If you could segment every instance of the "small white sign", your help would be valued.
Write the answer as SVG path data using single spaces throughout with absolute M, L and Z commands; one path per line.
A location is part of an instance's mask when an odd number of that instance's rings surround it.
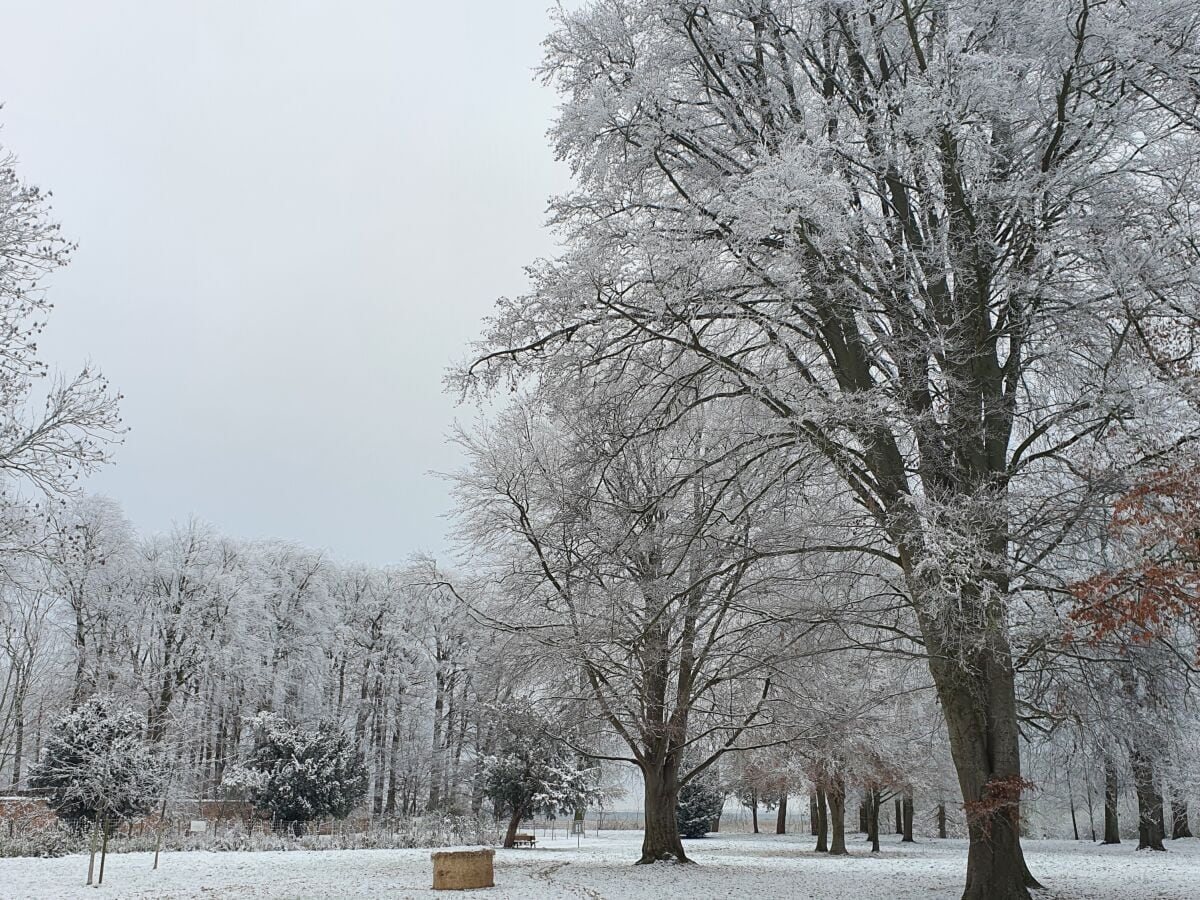
M 203 833 L 207 831 L 207 822 L 204 820 L 192 820 L 190 823 L 190 833 Z

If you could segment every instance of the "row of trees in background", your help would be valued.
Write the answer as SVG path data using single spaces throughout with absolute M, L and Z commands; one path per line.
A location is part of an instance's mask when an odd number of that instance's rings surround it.
M 5 571 L 0 719 L 0 775 L 7 789 L 23 790 L 57 713 L 95 695 L 119 698 L 139 711 L 148 743 L 164 745 L 178 765 L 177 795 L 216 798 L 245 772 L 230 772 L 252 755 L 266 713 L 309 728 L 336 727 L 365 767 L 369 815 L 480 810 L 483 799 L 479 768 L 498 736 L 494 712 L 519 688 L 503 663 L 504 645 L 485 633 L 447 592 L 444 578 L 431 561 L 386 570 L 336 564 L 321 552 L 279 543 L 234 541 L 194 521 L 161 536 L 134 536 L 115 504 L 100 497 L 76 497 L 38 523 L 26 542 L 39 549 Z M 302 819 L 301 809 L 279 808 L 278 816 Z

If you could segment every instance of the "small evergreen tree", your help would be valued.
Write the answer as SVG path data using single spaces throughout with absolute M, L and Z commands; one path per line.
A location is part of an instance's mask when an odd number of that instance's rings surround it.
M 38 763 L 30 773 L 30 787 L 42 795 L 61 818 L 80 831 L 90 822 L 93 831 L 87 884 L 91 883 L 97 836 L 103 835 L 100 876 L 102 884 L 107 837 L 115 824 L 146 812 L 150 809 L 163 785 L 165 770 L 160 754 L 142 739 L 142 718 L 129 706 L 117 703 L 107 696 L 96 696 L 64 715 L 52 728 Z
M 230 767 L 222 779 L 223 788 L 242 790 L 258 811 L 269 812 L 278 823 L 294 823 L 298 833 L 306 822 L 323 817 L 344 818 L 365 795 L 368 783 L 368 771 L 361 758 L 353 749 L 349 737 L 331 724 L 323 724 L 314 730 L 306 730 L 273 714 L 263 713 L 253 721 L 255 741 L 251 754 L 243 764 Z
M 551 817 L 561 813 L 572 813 L 585 807 L 599 796 L 597 769 L 580 762 L 577 755 L 564 744 L 549 735 L 545 723 L 526 707 L 517 711 L 508 710 L 500 752 L 485 759 L 481 771 L 483 794 L 495 803 L 498 815 L 509 815 L 509 822 L 503 846 L 512 848 L 520 821 L 538 813 Z
M 725 799 L 724 793 L 713 784 L 701 777 L 687 782 L 680 788 L 677 809 L 677 821 L 679 833 L 683 838 L 702 838 L 708 833 L 714 820 L 718 817 L 723 807 Z

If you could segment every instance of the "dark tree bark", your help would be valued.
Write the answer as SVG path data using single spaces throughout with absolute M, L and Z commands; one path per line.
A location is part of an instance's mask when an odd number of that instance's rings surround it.
M 845 808 L 845 788 L 844 781 L 841 776 L 837 776 L 832 782 L 827 792 L 827 798 L 829 806 L 829 826 L 831 834 L 829 851 L 830 855 L 843 855 L 848 853 L 845 842 L 844 814 Z
M 815 793 L 815 808 L 816 812 L 815 823 L 817 839 L 816 852 L 828 852 L 828 844 L 827 840 L 829 824 L 827 810 L 827 799 L 824 787 L 818 787 Z
M 1171 804 L 1172 822 L 1172 839 L 1187 838 L 1193 836 L 1190 830 L 1187 801 L 1185 796 L 1178 792 L 1173 795 Z
M 1164 851 L 1163 838 L 1163 807 L 1161 795 L 1155 790 L 1155 775 L 1152 761 L 1135 745 L 1130 755 L 1131 768 L 1133 773 L 1138 807 L 1138 829 L 1139 837 L 1138 850 L 1147 849 Z
M 879 825 L 881 798 L 879 789 L 875 788 L 867 791 L 865 807 L 866 815 L 866 826 L 867 838 L 870 842 L 872 852 L 879 852 L 880 848 L 879 831 Z
M 968 654 L 968 665 L 941 650 L 941 639 L 926 629 L 927 639 L 932 639 L 930 665 L 946 719 L 952 752 L 966 813 L 969 842 L 967 872 L 963 900 L 1029 900 L 1029 887 L 1040 887 L 1027 868 L 1020 845 L 1019 804 L 1025 785 L 1021 775 L 1014 678 L 1007 636 L 1000 621 L 986 631 L 982 644 Z M 988 615 L 999 615 L 1001 611 L 992 609 Z
M 816 791 L 811 791 L 809 795 L 810 831 L 813 836 L 817 836 L 818 832 L 818 818 L 817 795 Z
M 1117 844 L 1121 842 L 1119 831 L 1118 808 L 1119 790 L 1115 765 L 1111 759 L 1105 758 L 1104 821 L 1104 837 L 1102 844 Z
M 942 839 L 946 839 L 948 835 L 947 831 L 946 808 L 944 803 L 939 803 L 937 809 L 938 831 L 938 837 Z
M 895 826 L 895 833 L 902 836 L 904 832 L 903 825 L 902 800 L 897 796 L 894 800 Z
M 503 848 L 510 849 L 514 847 L 515 839 L 520 823 L 525 816 L 526 808 L 525 803 L 521 803 L 513 810 L 505 836 L 503 843 Z
M 776 824 L 776 834 L 781 835 L 786 833 L 786 825 L 788 801 L 788 792 L 782 791 L 778 800 Z
M 673 860 L 684 863 L 690 862 L 685 852 L 678 831 L 677 812 L 679 785 L 678 756 L 670 752 L 661 767 L 643 763 L 642 769 L 645 795 L 645 830 L 641 857 L 637 863 L 645 864 L 666 860 Z
M 914 824 L 914 798 L 911 790 L 905 793 L 902 804 L 903 822 L 902 835 L 903 833 L 902 842 L 915 842 L 913 830 Z
M 750 803 L 752 818 L 752 829 L 754 834 L 759 834 L 758 811 L 758 797 L 756 791 L 751 791 L 751 803 Z

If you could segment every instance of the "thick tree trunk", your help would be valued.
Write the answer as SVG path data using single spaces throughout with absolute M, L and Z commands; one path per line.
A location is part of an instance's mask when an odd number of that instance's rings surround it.
M 914 825 L 914 798 L 911 790 L 905 793 L 902 804 L 903 822 L 902 835 L 903 833 L 902 842 L 915 842 L 913 829 Z
M 1172 839 L 1188 838 L 1193 836 L 1190 830 L 1187 800 L 1182 793 L 1176 792 L 1171 801 L 1172 824 Z
M 788 794 L 785 790 L 781 794 L 778 800 L 776 824 L 776 834 L 781 835 L 786 833 L 786 826 L 788 799 Z
M 1010 652 L 1002 623 L 997 622 L 976 639 L 983 642 L 964 660 L 939 652 L 942 637 L 927 631 L 932 643 L 930 665 L 949 731 L 951 749 L 966 810 L 969 841 L 967 869 L 963 900 L 1029 900 L 1029 888 L 1039 886 L 1026 867 L 1019 840 L 1019 802 L 1025 783 L 1021 777 L 1014 680 Z
M 843 855 L 848 853 L 845 842 L 844 814 L 845 806 L 845 788 L 844 781 L 839 775 L 832 783 L 827 793 L 827 797 L 829 805 L 829 825 L 831 834 L 829 851 L 830 855 Z
M 937 809 L 938 833 L 939 838 L 944 839 L 948 838 L 947 825 L 946 808 L 945 803 L 939 803 Z
M 514 849 L 515 839 L 520 823 L 525 816 L 525 804 L 521 803 L 515 808 L 510 819 L 503 843 L 503 848 L 508 849 Z
M 690 862 L 686 855 L 678 832 L 677 811 L 679 786 L 677 761 L 669 761 L 660 767 L 643 766 L 645 810 L 645 828 L 640 865 L 665 860 L 675 860 L 679 862 Z
M 828 821 L 826 795 L 824 787 L 818 787 L 815 793 L 815 806 L 816 814 L 814 819 L 817 838 L 816 852 L 828 852 L 827 836 L 828 832 Z
M 895 833 L 902 836 L 904 832 L 903 823 L 902 801 L 898 796 L 894 801 Z
M 1117 844 L 1121 842 L 1119 831 L 1118 806 L 1119 791 L 1115 765 L 1111 759 L 1105 758 L 1104 821 L 1104 836 L 1102 844 Z
M 1137 849 L 1165 850 L 1163 843 L 1163 808 L 1162 799 L 1155 789 L 1155 775 L 1152 761 L 1142 752 L 1136 746 L 1131 753 L 1130 760 L 1134 778 L 1138 809 L 1138 825 L 1139 841 Z

